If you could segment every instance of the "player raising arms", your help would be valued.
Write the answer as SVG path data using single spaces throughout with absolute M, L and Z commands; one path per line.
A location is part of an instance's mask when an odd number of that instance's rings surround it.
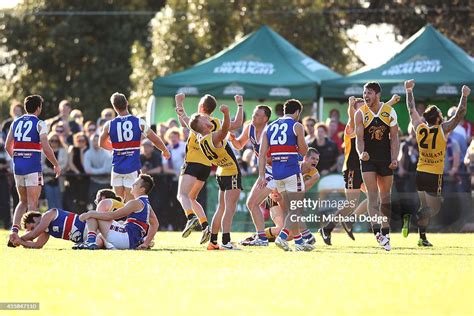
M 213 164 L 218 166 L 216 173 L 216 177 L 219 189 L 218 207 L 213 217 L 211 225 L 211 237 L 207 250 L 233 250 L 238 249 L 231 242 L 230 232 L 233 218 L 242 187 L 241 182 L 241 172 L 236 158 L 231 148 L 226 139 L 230 124 L 229 108 L 225 105 L 221 105 L 220 110 L 224 115 L 224 119 L 221 128 L 213 131 L 214 127 L 209 116 L 197 113 L 193 114 L 190 120 L 189 125 L 193 131 L 199 134 L 198 139 L 201 149 L 209 161 Z M 217 243 L 218 233 L 222 227 L 222 244 L 220 248 Z
M 359 156 L 356 149 L 355 114 L 364 104 L 363 98 L 357 98 L 350 96 L 348 102 L 348 114 L 349 120 L 344 131 L 344 156 L 343 173 L 345 185 L 345 195 L 347 201 L 354 201 L 357 208 L 348 207 L 336 212 L 336 215 L 341 215 L 345 217 L 349 215 L 355 216 L 367 212 L 367 200 L 365 199 L 359 204 L 360 191 L 366 192 L 361 173 L 360 166 Z M 318 231 L 327 245 L 331 245 L 331 233 L 338 223 L 331 221 Z M 343 221 L 341 225 L 352 240 L 355 240 L 352 230 L 352 221 L 347 222 Z M 399 102 L 400 98 L 396 93 L 386 104 L 391 106 Z
M 444 162 L 446 152 L 447 136 L 459 123 L 464 117 L 467 111 L 467 99 L 471 91 L 469 87 L 464 85 L 462 88 L 462 94 L 455 115 L 447 121 L 443 121 L 442 113 L 436 105 L 429 105 L 423 114 L 422 119 L 416 110 L 413 91 L 415 84 L 415 80 L 409 80 L 405 82 L 406 95 L 407 97 L 406 102 L 411 121 L 416 134 L 416 139 L 418 144 L 419 158 L 417 165 L 416 178 L 416 184 L 420 202 L 420 208 L 416 214 L 417 223 L 420 237 L 418 244 L 421 247 L 430 247 L 433 245 L 426 239 L 426 231 L 430 218 L 436 215 L 441 208 L 442 198 L 441 194 L 443 178 Z
M 97 236 L 95 232 L 99 231 L 104 238 L 117 249 L 149 249 L 159 224 L 155 214 L 148 201 L 148 195 L 154 186 L 154 182 L 151 176 L 144 174 L 140 174 L 133 184 L 131 192 L 134 198 L 128 202 L 121 208 L 113 212 L 106 212 L 90 211 L 79 216 L 82 221 L 86 221 L 88 231 L 87 242 L 82 249 L 89 249 L 94 250 L 99 248 L 96 242 Z M 125 224 L 120 224 L 115 220 L 126 217 Z
M 142 135 L 149 139 L 158 149 L 162 151 L 164 157 L 168 159 L 171 155 L 163 142 L 150 128 L 144 120 L 130 114 L 128 108 L 128 102 L 125 95 L 116 92 L 111 96 L 110 101 L 118 116 L 112 120 L 106 122 L 100 135 L 99 145 L 108 150 L 113 150 L 113 167 L 111 177 L 111 185 L 118 196 L 122 197 L 124 203 L 133 198 L 130 190 L 132 185 L 138 176 L 141 168 L 140 155 L 140 147 Z
M 22 215 L 27 211 L 36 211 L 38 208 L 38 202 L 43 181 L 41 162 L 41 150 L 54 167 L 56 178 L 60 175 L 61 169 L 47 139 L 48 131 L 46 123 L 38 118 L 42 110 L 43 98 L 39 95 L 30 95 L 24 99 L 24 107 L 26 114 L 14 120 L 8 133 L 5 146 L 8 153 L 13 159 L 14 167 L 14 176 L 19 197 L 19 202 L 15 209 L 12 228 L 8 243 L 8 246 L 13 247 L 12 240 L 18 237 Z
M 187 218 L 187 222 L 181 236 L 185 238 L 189 236 L 194 228 L 200 223 L 202 232 L 201 244 L 208 242 L 210 238 L 210 231 L 206 214 L 201 204 L 197 201 L 197 197 L 209 176 L 211 169 L 211 163 L 202 150 L 198 141 L 197 135 L 190 127 L 190 119 L 184 109 L 184 103 L 185 95 L 181 93 L 175 96 L 176 110 L 181 124 L 185 127 L 190 128 L 190 134 L 187 141 L 185 161 L 179 178 L 178 193 L 178 197 Z M 212 96 L 207 94 L 200 99 L 197 113 L 208 117 L 212 125 L 211 133 L 221 128 L 221 122 L 216 118 L 211 116 L 217 105 L 216 99 Z M 235 94 L 234 98 L 238 108 L 236 115 L 234 120 L 230 122 L 229 130 L 234 130 L 240 128 L 243 122 L 243 97 Z
M 256 229 L 256 233 L 255 237 L 242 243 L 242 245 L 255 246 L 268 246 L 268 239 L 265 232 L 265 224 L 263 216 L 260 210 L 260 205 L 276 187 L 272 177 L 271 161 L 269 160 L 265 168 L 265 175 L 267 182 L 266 188 L 259 188 L 256 182 L 251 190 L 246 203 L 252 217 Z M 258 105 L 253 111 L 251 124 L 247 125 L 240 136 L 237 139 L 234 134 L 230 133 L 229 139 L 236 150 L 241 150 L 247 143 L 250 139 L 256 157 L 258 158 L 261 136 L 271 116 L 271 108 L 265 105 Z
M 367 190 L 368 202 L 368 210 L 370 217 L 384 215 L 384 220 L 372 222 L 372 228 L 378 242 L 387 251 L 391 251 L 390 240 L 390 223 L 389 223 L 391 208 L 391 189 L 393 181 L 393 170 L 397 168 L 398 163 L 397 158 L 399 150 L 398 127 L 396 111 L 388 104 L 380 102 L 381 92 L 380 85 L 376 82 L 369 82 L 364 85 L 363 95 L 365 103 L 355 114 L 356 139 L 356 145 L 358 154 L 361 161 L 361 168 L 363 181 Z
M 270 152 L 272 163 L 272 174 L 276 184 L 278 192 L 282 195 L 282 204 L 284 212 L 288 212 L 285 219 L 285 224 L 274 243 L 280 248 L 286 251 L 291 250 L 287 240 L 290 235 L 294 236 L 296 251 L 310 251 L 314 249 L 312 245 L 305 243 L 301 235 L 299 222 L 293 220 L 292 214 L 301 215 L 302 211 L 298 204 L 304 197 L 305 188 L 297 154 L 306 155 L 308 148 L 304 138 L 304 129 L 301 123 L 297 121 L 303 109 L 303 105 L 298 100 L 290 99 L 285 102 L 284 107 L 284 116 L 275 121 L 267 126 L 262 135 L 260 150 L 258 161 L 259 173 L 257 184 L 261 190 L 266 187 L 265 170 L 267 157 L 267 153 Z

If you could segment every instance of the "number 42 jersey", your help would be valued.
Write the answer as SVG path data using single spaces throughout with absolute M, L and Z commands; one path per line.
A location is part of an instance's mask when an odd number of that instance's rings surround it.
M 25 114 L 15 120 L 12 124 L 10 133 L 12 133 L 14 141 L 13 148 L 14 154 L 13 152 L 14 173 L 17 175 L 25 175 L 42 171 L 41 162 L 41 154 L 42 148 L 40 139 L 40 135 L 49 133 L 47 127 L 44 121 L 38 119 L 37 116 Z

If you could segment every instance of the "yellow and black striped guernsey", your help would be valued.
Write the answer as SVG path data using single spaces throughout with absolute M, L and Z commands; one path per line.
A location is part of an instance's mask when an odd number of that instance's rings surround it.
M 444 163 L 446 151 L 446 146 L 447 142 L 441 125 L 428 126 L 426 123 L 420 123 L 416 129 L 416 139 L 418 144 L 419 154 L 419 160 L 417 166 L 417 171 L 438 175 L 443 174 L 444 168 Z
M 185 163 L 197 163 L 202 164 L 207 166 L 211 166 L 211 164 L 202 151 L 200 147 L 196 133 L 191 130 L 187 141 L 186 148 Z M 214 126 L 212 130 L 213 131 L 220 129 L 221 125 L 220 120 L 214 117 L 210 117 L 210 121 Z
M 231 148 L 226 139 L 223 140 L 221 147 L 217 148 L 214 145 L 212 141 L 212 134 L 214 133 L 209 133 L 208 135 L 200 137 L 199 142 L 201 149 L 203 153 L 207 158 L 208 162 L 218 166 L 216 173 L 217 176 L 229 176 L 236 175 L 240 174 L 240 171 L 237 160 Z

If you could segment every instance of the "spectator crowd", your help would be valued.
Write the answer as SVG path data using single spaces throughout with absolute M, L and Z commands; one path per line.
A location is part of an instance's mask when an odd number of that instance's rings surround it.
M 44 188 L 41 199 L 47 208 L 57 207 L 81 213 L 94 208 L 95 193 L 100 189 L 110 187 L 110 173 L 112 166 L 112 153 L 99 147 L 99 133 L 105 122 L 114 118 L 116 114 L 112 108 L 105 108 L 98 119 L 85 121 L 82 112 L 78 109 L 74 109 L 68 100 L 64 100 L 59 103 L 57 115 L 45 120 L 49 129 L 48 139 L 62 169 L 64 175 L 56 180 L 51 163 L 43 157 Z M 143 141 L 141 147 L 142 172 L 153 175 L 157 184 L 149 200 L 156 211 L 160 224 L 160 228 L 166 230 L 181 230 L 185 223 L 180 204 L 176 198 L 178 186 L 178 177 L 183 164 L 186 150 L 186 140 L 189 134 L 189 130 L 180 126 L 176 119 L 171 118 L 167 121 L 151 126 L 165 142 L 171 154 L 170 160 L 162 158 L 161 153 L 147 140 Z M 340 112 L 334 108 L 326 121 L 320 122 L 313 116 L 303 117 L 301 121 L 305 129 L 305 138 L 308 145 L 317 149 L 321 155 L 318 170 L 322 176 L 341 172 L 344 159 L 344 145 L 343 136 L 346 123 L 340 121 Z M 462 121 L 448 137 L 447 154 L 445 162 L 444 192 L 470 192 L 474 186 L 474 129 L 471 122 Z M 12 209 L 17 205 L 18 199 L 12 173 L 11 160 L 4 148 L 4 141 L 13 121 L 24 113 L 22 103 L 14 101 L 10 108 L 10 117 L 1 123 L 0 146 L 0 216 L 5 228 L 10 227 Z M 399 167 L 395 175 L 394 186 L 398 192 L 416 192 L 414 178 L 418 156 L 417 144 L 413 130 L 408 128 L 409 133 L 400 137 Z M 249 143 L 241 150 L 235 152 L 244 175 L 256 173 L 257 160 Z M 413 208 L 413 199 L 401 197 L 400 202 L 401 208 Z M 199 197 L 201 204 L 206 206 L 206 191 L 204 187 Z M 276 104 L 275 113 L 278 117 L 283 116 L 282 104 Z M 454 115 L 455 106 L 448 111 L 448 117 Z M 418 110 L 423 112 L 423 105 L 419 105 Z

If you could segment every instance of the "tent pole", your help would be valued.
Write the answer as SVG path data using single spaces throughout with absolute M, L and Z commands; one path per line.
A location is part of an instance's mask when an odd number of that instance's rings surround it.
M 324 98 L 321 96 L 319 99 L 319 104 L 318 109 L 319 107 L 318 121 L 321 122 L 322 120 L 323 114 Z

